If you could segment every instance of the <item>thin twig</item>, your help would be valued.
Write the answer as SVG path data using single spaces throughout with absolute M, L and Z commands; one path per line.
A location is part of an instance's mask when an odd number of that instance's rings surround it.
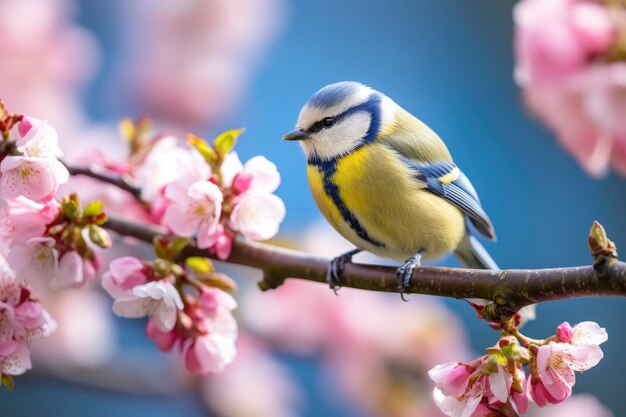
M 90 177 L 115 186 L 130 193 L 133 196 L 139 201 L 142 201 L 141 194 L 141 189 L 123 176 L 112 174 L 95 166 L 74 166 L 66 161 L 62 161 L 71 175 L 80 175 Z
M 408 287 L 405 292 L 457 298 L 479 298 L 494 301 L 485 308 L 485 318 L 491 321 L 499 321 L 512 315 L 524 306 L 546 301 L 592 296 L 626 296 L 626 263 L 620 262 L 614 257 L 614 250 L 596 255 L 594 266 L 588 266 L 548 269 L 526 270 L 505 270 L 499 271 L 433 267 L 419 267 L 414 270 Z M 325 283 L 329 260 L 296 251 L 256 242 L 236 240 L 227 262 L 253 267 L 263 271 L 264 279 L 258 285 L 264 290 L 278 288 L 287 278 L 293 278 Z M 340 278 L 341 286 L 373 291 L 398 292 L 398 284 L 395 267 L 347 263 Z M 151 243 L 155 235 L 167 235 L 164 229 L 150 225 L 142 225 L 111 215 L 105 227 L 122 235 L 129 236 Z M 207 251 L 190 246 L 185 251 L 183 255 L 215 257 Z

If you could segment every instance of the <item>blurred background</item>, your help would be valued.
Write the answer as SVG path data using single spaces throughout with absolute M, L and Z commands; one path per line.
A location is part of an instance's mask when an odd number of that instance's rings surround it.
M 191 131 L 208 139 L 226 128 L 247 127 L 236 149 L 243 160 L 261 153 L 276 164 L 283 176 L 279 191 L 288 211 L 278 241 L 330 257 L 349 247 L 320 217 L 306 185 L 304 157 L 297 145 L 280 140 L 292 128 L 304 101 L 321 86 L 341 80 L 358 80 L 383 92 L 431 126 L 446 141 L 457 162 L 473 182 L 498 231 L 499 242 L 486 245 L 502 268 L 545 268 L 591 263 L 585 238 L 594 219 L 600 220 L 619 249 L 626 247 L 626 181 L 612 174 L 601 180 L 590 179 L 525 108 L 513 79 L 513 1 L 460 1 L 290 0 L 111 0 L 0 0 L 0 94 L 10 111 L 30 114 L 56 125 L 65 153 L 76 156 L 87 146 L 97 146 L 110 156 L 124 153 L 116 128 L 120 117 L 148 114 L 159 128 L 179 134 Z M 59 322 L 59 333 L 39 346 L 32 371 L 17 379 L 14 393 L 0 392 L 3 413 L 12 416 L 131 416 L 136 414 L 239 417 L 262 416 L 439 416 L 429 400 L 432 389 L 425 372 L 436 363 L 474 357 L 498 338 L 462 301 L 413 296 L 407 304 L 396 297 L 342 289 L 338 298 L 321 285 L 293 282 L 271 293 L 259 293 L 254 286 L 255 271 L 223 265 L 223 270 L 239 281 L 240 356 L 224 374 L 196 380 L 185 373 L 177 356 L 160 354 L 143 335 L 144 323 L 114 318 L 109 299 L 97 289 L 51 295 L 47 307 Z M 577 380 L 571 405 L 530 412 L 529 416 L 626 416 L 621 384 L 626 368 L 620 349 L 626 342 L 622 319 L 626 306 L 622 299 L 604 297 L 546 303 L 537 307 L 539 320 L 526 325 L 525 334 L 539 338 L 549 336 L 560 322 L 596 321 L 610 333 L 603 347 L 606 360 Z M 442 265 L 455 265 L 453 258 L 440 261 Z M 380 262 L 367 256 L 356 260 Z

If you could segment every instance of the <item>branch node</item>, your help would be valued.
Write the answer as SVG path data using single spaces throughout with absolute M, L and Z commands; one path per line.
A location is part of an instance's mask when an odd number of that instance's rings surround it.
M 257 283 L 257 284 L 261 291 L 266 291 L 275 289 L 283 285 L 286 279 L 287 278 L 278 273 L 274 273 L 271 271 L 263 271 L 263 279 Z
M 601 224 L 596 220 L 590 229 L 588 241 L 591 254 L 596 260 L 600 255 L 617 259 L 618 256 L 615 244 L 610 240 L 608 238 L 605 230 Z

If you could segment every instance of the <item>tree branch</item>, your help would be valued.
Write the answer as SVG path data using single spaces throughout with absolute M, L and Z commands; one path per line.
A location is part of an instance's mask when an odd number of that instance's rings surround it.
M 546 301 L 592 296 L 626 296 L 626 263 L 617 261 L 614 247 L 601 229 L 600 247 L 591 230 L 590 243 L 595 255 L 595 264 L 591 266 L 529 270 L 505 270 L 497 271 L 456 268 L 426 267 L 415 268 L 408 287 L 405 292 L 457 298 L 479 298 L 494 301 L 484 309 L 485 320 L 498 321 L 511 316 L 524 306 Z M 265 278 L 258 284 L 262 290 L 274 289 L 283 284 L 286 279 L 293 278 L 325 283 L 329 260 L 324 258 L 310 256 L 301 252 L 256 242 L 236 240 L 227 262 L 253 267 L 262 270 Z M 347 263 L 341 275 L 339 285 L 373 291 L 398 292 L 397 276 L 393 267 Z M 122 235 L 129 236 L 151 243 L 155 236 L 168 234 L 166 230 L 150 225 L 141 225 L 111 215 L 105 227 Z M 184 256 L 202 256 L 214 258 L 208 251 L 191 246 L 184 251 Z
M 99 169 L 97 166 L 87 166 L 83 167 L 75 166 L 65 161 L 61 161 L 66 167 L 71 175 L 81 175 L 93 178 L 98 180 L 115 186 L 128 192 L 139 201 L 142 201 L 141 194 L 141 189 L 123 176 L 111 174 L 104 170 Z

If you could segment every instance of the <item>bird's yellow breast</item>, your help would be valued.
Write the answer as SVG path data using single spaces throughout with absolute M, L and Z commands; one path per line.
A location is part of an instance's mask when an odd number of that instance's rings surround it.
M 435 258 L 455 249 L 465 232 L 464 214 L 452 204 L 424 189 L 424 184 L 415 179 L 415 173 L 400 160 L 398 153 L 377 140 L 341 158 L 334 164 L 324 168 L 313 165 L 308 165 L 308 178 L 315 201 L 326 218 L 337 231 L 358 247 L 384 257 L 402 261 L 423 249 L 425 258 Z

